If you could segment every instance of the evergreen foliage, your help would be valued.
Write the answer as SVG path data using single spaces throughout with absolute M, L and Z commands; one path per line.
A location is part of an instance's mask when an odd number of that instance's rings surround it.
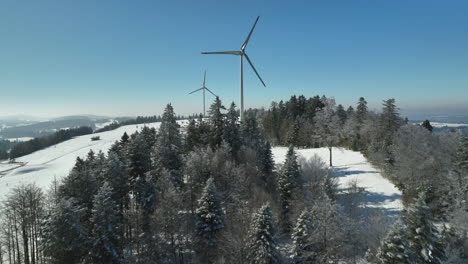
M 313 226 L 312 223 L 312 217 L 310 213 L 306 208 L 301 213 L 297 221 L 292 233 L 293 249 L 294 256 L 293 257 L 293 263 L 297 264 L 308 263 L 313 263 L 313 246 L 311 243 L 310 239 Z
M 253 218 L 249 233 L 248 254 L 248 263 L 255 264 L 272 264 L 281 262 L 280 258 L 280 254 L 276 248 L 276 242 L 274 238 L 275 231 L 274 228 L 275 225 L 270 207 L 268 204 L 264 204 L 253 217 Z
M 230 153 L 234 156 L 236 156 L 241 146 L 240 129 L 238 118 L 238 114 L 236 110 L 236 106 L 233 101 L 226 115 L 225 127 L 224 128 L 223 140 L 228 144 L 230 149 Z
M 210 135 L 210 144 L 213 148 L 217 147 L 221 144 L 223 139 L 224 122 L 224 115 L 221 111 L 221 110 L 225 110 L 225 107 L 223 106 L 219 97 L 216 97 L 215 101 L 210 107 L 209 113 L 210 117 L 211 132 Z
M 431 125 L 429 120 L 425 120 L 422 124 L 422 128 L 423 127 L 427 129 L 431 132 L 433 131 L 433 126 Z
M 278 180 L 278 186 L 281 208 L 281 221 L 282 227 L 284 232 L 289 232 L 291 227 L 290 218 L 291 210 L 293 195 L 294 190 L 299 186 L 300 181 L 300 177 L 299 166 L 297 162 L 297 157 L 293 147 L 291 145 L 286 155 L 286 159 L 279 175 Z
M 380 246 L 377 253 L 377 259 L 383 264 L 400 264 L 411 263 L 409 258 L 408 245 L 406 233 L 406 228 L 402 222 L 398 220 L 389 231 L 381 242 Z

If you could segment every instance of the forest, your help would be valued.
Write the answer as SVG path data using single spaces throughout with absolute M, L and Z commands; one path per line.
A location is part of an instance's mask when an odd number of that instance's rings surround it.
M 468 263 L 468 137 L 455 131 L 433 133 L 429 122 L 419 125 L 410 124 L 401 115 L 394 99 L 383 100 L 381 112 L 369 111 L 365 98 L 359 98 L 356 107 L 337 105 L 333 97 L 319 96 L 311 97 L 293 96 L 287 101 L 273 102 L 268 109 L 248 109 L 244 122 L 240 122 L 235 103 L 226 108 L 218 97 L 211 106 L 208 119 L 191 118 L 186 131 L 181 132 L 173 107 L 169 103 L 164 110 L 159 130 L 146 127 L 131 135 L 123 134 L 120 140 L 114 143 L 107 153 L 90 151 L 86 157 L 77 159 L 68 176 L 53 182 L 48 190 L 43 190 L 33 184 L 14 188 L 1 205 L 0 224 L 0 263 L 30 264 L 51 263 L 320 263 Z M 333 147 L 347 148 L 360 152 L 393 183 L 401 190 L 405 209 L 397 219 L 390 219 L 382 212 L 365 213 L 360 209 L 358 185 L 343 194 L 339 192 L 333 168 Z M 324 161 L 317 157 L 302 159 L 296 153 L 297 149 L 324 147 L 329 149 L 329 160 Z M 288 151 L 284 163 L 274 164 L 271 146 L 288 146 Z M 338 195 L 345 196 L 346 203 L 339 203 Z

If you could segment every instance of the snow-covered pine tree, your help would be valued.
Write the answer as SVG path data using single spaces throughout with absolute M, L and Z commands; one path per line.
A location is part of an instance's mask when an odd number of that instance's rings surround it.
M 293 247 L 293 263 L 297 264 L 308 263 L 313 263 L 313 249 L 310 240 L 312 229 L 312 218 L 310 213 L 308 209 L 304 209 L 301 213 L 292 232 Z
M 292 127 L 289 129 L 287 137 L 287 143 L 290 145 L 297 146 L 299 141 L 299 134 L 300 126 L 301 126 L 299 118 L 296 118 L 296 119 Z
M 274 163 L 271 145 L 268 141 L 265 141 L 262 145 L 262 147 L 257 150 L 258 152 L 257 156 L 260 163 L 259 166 L 265 181 L 268 182 L 268 181 L 267 177 L 271 175 L 274 168 Z
M 261 134 L 261 132 L 259 128 L 257 120 L 254 114 L 252 113 L 247 112 L 245 115 L 245 119 L 241 124 L 241 138 L 243 142 L 243 144 L 252 148 L 255 149 L 260 145 L 262 139 Z
M 247 246 L 248 256 L 247 255 L 248 263 L 253 264 L 272 264 L 281 263 L 280 254 L 276 247 L 276 242 L 274 238 L 274 223 L 272 213 L 268 203 L 262 206 L 258 211 L 258 212 L 254 214 L 252 222 L 249 233 L 249 242 Z
M 196 244 L 197 250 L 201 258 L 206 262 L 212 262 L 216 256 L 216 250 L 220 244 L 219 238 L 220 232 L 224 227 L 224 213 L 219 195 L 216 189 L 213 178 L 211 176 L 207 181 L 202 193 L 201 197 L 198 202 L 198 207 L 195 212 L 196 216 L 196 224 L 195 228 Z
M 106 181 L 96 195 L 93 202 L 94 207 L 92 211 L 91 224 L 92 224 L 91 241 L 92 246 L 89 253 L 92 263 L 118 263 L 118 261 L 121 256 L 121 244 L 119 227 L 118 211 L 117 206 L 112 199 L 112 188 Z
M 240 148 L 241 144 L 240 134 L 240 130 L 238 118 L 238 114 L 236 110 L 236 106 L 233 101 L 226 115 L 226 120 L 224 130 L 223 138 L 225 142 L 229 145 L 231 155 L 236 155 Z
M 222 143 L 224 130 L 224 115 L 221 111 L 221 110 L 225 110 L 225 107 L 223 106 L 221 101 L 218 96 L 217 96 L 214 103 L 210 106 L 210 110 L 209 110 L 211 130 L 210 137 L 210 144 L 212 148 L 216 148 Z
M 105 164 L 104 180 L 109 183 L 113 190 L 112 194 L 112 198 L 116 203 L 118 205 L 120 216 L 123 216 L 123 212 L 124 208 L 128 205 L 130 188 L 129 181 L 129 176 L 125 164 L 120 160 L 118 155 L 114 152 L 109 152 L 106 165 Z
M 440 263 L 445 259 L 443 246 L 441 244 L 441 237 L 434 225 L 432 213 L 426 203 L 426 196 L 425 192 L 421 192 L 419 196 L 415 202 L 409 206 L 407 216 L 407 230 L 409 245 L 411 252 L 410 256 L 413 262 L 418 263 Z
M 157 175 L 161 175 L 162 170 L 167 170 L 172 181 L 177 185 L 182 185 L 182 175 L 181 171 L 183 163 L 181 155 L 183 154 L 181 137 L 179 131 L 179 126 L 176 121 L 175 115 L 172 105 L 168 104 L 165 109 L 162 119 L 156 143 L 153 150 L 153 166 Z
M 45 224 L 44 235 L 44 253 L 47 258 L 49 263 L 57 264 L 64 263 L 82 263 L 84 256 L 89 252 L 90 246 L 88 227 L 84 221 L 87 209 L 79 205 L 77 201 L 73 198 L 68 199 L 62 199 L 52 208 L 51 213 Z
M 347 114 L 345 110 L 344 109 L 343 105 L 339 104 L 337 107 L 336 111 L 336 115 L 338 116 L 340 123 L 341 126 L 343 126 L 346 121 L 347 117 Z
M 381 242 L 380 246 L 377 251 L 377 259 L 383 264 L 407 264 L 411 263 L 409 258 L 408 249 L 408 243 L 406 235 L 406 226 L 400 221 L 396 221 L 393 225 L 384 238 Z
M 185 146 L 185 150 L 187 153 L 191 151 L 200 144 L 201 139 L 200 138 L 199 130 L 198 130 L 196 121 L 192 118 L 190 118 L 188 126 L 187 125 L 187 130 L 184 144 Z
M 364 97 L 360 97 L 357 105 L 356 112 L 356 121 L 358 125 L 360 125 L 364 122 L 363 121 L 367 119 L 367 113 L 368 111 L 367 102 Z
M 299 185 L 300 177 L 299 166 L 297 162 L 297 157 L 293 146 L 290 146 L 288 151 L 286 157 L 285 163 L 284 163 L 278 178 L 278 184 L 279 194 L 281 206 L 281 222 L 282 228 L 284 232 L 289 232 L 291 227 L 290 217 L 291 205 L 291 201 L 293 198 L 293 192 L 295 188 Z

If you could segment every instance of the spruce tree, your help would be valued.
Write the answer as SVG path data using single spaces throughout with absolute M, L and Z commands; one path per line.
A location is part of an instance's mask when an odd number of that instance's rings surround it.
M 226 120 L 224 130 L 223 138 L 225 142 L 229 145 L 231 155 L 236 155 L 240 148 L 241 144 L 240 134 L 240 130 L 238 118 L 238 114 L 236 110 L 236 106 L 233 101 L 226 115 Z
M 407 231 L 410 249 L 412 253 L 411 256 L 413 262 L 420 263 L 439 263 L 445 259 L 443 247 L 440 242 L 441 240 L 440 235 L 433 223 L 433 217 L 429 207 L 426 205 L 426 196 L 425 192 L 421 192 L 421 193 L 415 202 L 408 208 L 407 223 L 408 227 Z
M 368 113 L 367 101 L 363 98 L 365 97 L 360 97 L 358 103 L 356 110 L 356 121 L 359 125 L 363 123 L 363 121 L 367 119 L 367 111 Z
M 91 241 L 92 247 L 90 253 L 89 253 L 93 263 L 118 263 L 121 256 L 121 238 L 119 237 L 120 229 L 117 205 L 116 205 L 112 198 L 113 191 L 111 186 L 106 181 L 96 195 L 93 202 L 94 207 L 92 211 L 91 223 L 93 227 L 91 234 Z
M 423 125 L 421 126 L 427 129 L 431 132 L 433 131 L 433 126 L 431 125 L 429 120 L 425 120 L 421 125 Z
M 275 234 L 273 218 L 271 210 L 268 204 L 264 204 L 253 217 L 253 218 L 249 233 L 249 242 L 247 246 L 248 254 L 247 258 L 249 264 L 272 264 L 281 263 L 280 254 L 276 248 L 276 242 L 274 238 L 274 234 Z
M 293 251 L 294 255 L 293 258 L 293 263 L 297 264 L 308 263 L 313 263 L 313 250 L 312 245 L 310 241 L 310 238 L 312 230 L 312 217 L 310 213 L 306 208 L 301 213 L 297 221 L 292 233 L 293 247 L 294 245 Z
M 377 252 L 377 259 L 383 264 L 407 264 L 411 263 L 409 258 L 407 240 L 405 229 L 406 228 L 401 221 L 397 221 L 393 226 L 388 232 L 383 240 L 382 240 Z
M 342 125 L 346 122 L 347 116 L 347 115 L 346 111 L 345 111 L 343 106 L 340 103 L 337 107 L 336 111 L 336 115 L 338 116 L 341 126 Z
M 196 121 L 195 120 L 191 118 L 187 127 L 187 131 L 185 139 L 185 149 L 186 153 L 190 152 L 190 151 L 194 150 L 194 148 L 200 145 L 200 141 L 201 141 L 199 132 Z
M 220 111 L 225 109 L 226 108 L 222 105 L 221 101 L 218 96 L 217 96 L 214 103 L 210 106 L 210 112 L 209 110 L 210 120 L 211 129 L 210 138 L 210 144 L 212 148 L 217 148 L 221 143 L 223 139 L 224 121 L 224 114 Z
M 210 262 L 214 260 L 215 254 L 220 242 L 219 238 L 220 232 L 224 227 L 224 212 L 221 204 L 221 200 L 214 184 L 213 178 L 209 178 L 203 190 L 201 197 L 198 202 L 198 207 L 196 210 L 196 222 L 195 231 L 197 248 L 199 253 L 203 260 Z
M 280 199 L 281 207 L 281 221 L 282 227 L 284 232 L 289 232 L 291 227 L 290 218 L 291 209 L 293 196 L 293 193 L 297 186 L 299 186 L 300 177 L 299 166 L 297 162 L 297 158 L 293 147 L 291 145 L 286 156 L 286 159 L 284 164 L 279 175 L 278 182 L 279 195 Z
M 287 138 L 287 142 L 289 145 L 298 146 L 299 140 L 299 132 L 301 124 L 298 118 L 297 117 L 292 127 L 289 129 Z
M 162 171 L 166 170 L 169 174 L 170 179 L 179 187 L 182 183 L 182 175 L 181 171 L 183 163 L 181 155 L 183 154 L 181 137 L 179 131 L 179 126 L 176 121 L 175 115 L 172 105 L 168 104 L 164 112 L 157 139 L 153 153 L 153 166 L 155 169 L 156 175 L 161 175 Z

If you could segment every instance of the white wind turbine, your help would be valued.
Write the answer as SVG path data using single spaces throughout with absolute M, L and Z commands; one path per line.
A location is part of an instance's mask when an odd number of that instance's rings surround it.
M 245 51 L 246 48 L 250 38 L 259 19 L 259 16 L 258 16 L 252 28 L 245 41 L 242 45 L 239 51 L 233 51 L 211 52 L 202 52 L 202 54 L 222 54 L 239 55 L 240 57 L 240 108 L 241 106 L 240 113 L 240 120 L 244 122 L 244 106 L 243 85 L 243 58 L 245 57 L 252 68 L 263 85 L 263 86 L 267 87 L 266 86 L 264 82 L 255 68 Z
M 205 90 L 209 91 L 212 94 L 216 97 L 218 96 L 216 95 L 210 90 L 205 86 L 206 78 L 206 72 L 205 70 L 204 76 L 203 87 L 193 91 L 188 94 L 190 94 L 194 93 L 198 91 L 203 90 L 203 117 L 207 116 L 206 115 L 205 106 Z

